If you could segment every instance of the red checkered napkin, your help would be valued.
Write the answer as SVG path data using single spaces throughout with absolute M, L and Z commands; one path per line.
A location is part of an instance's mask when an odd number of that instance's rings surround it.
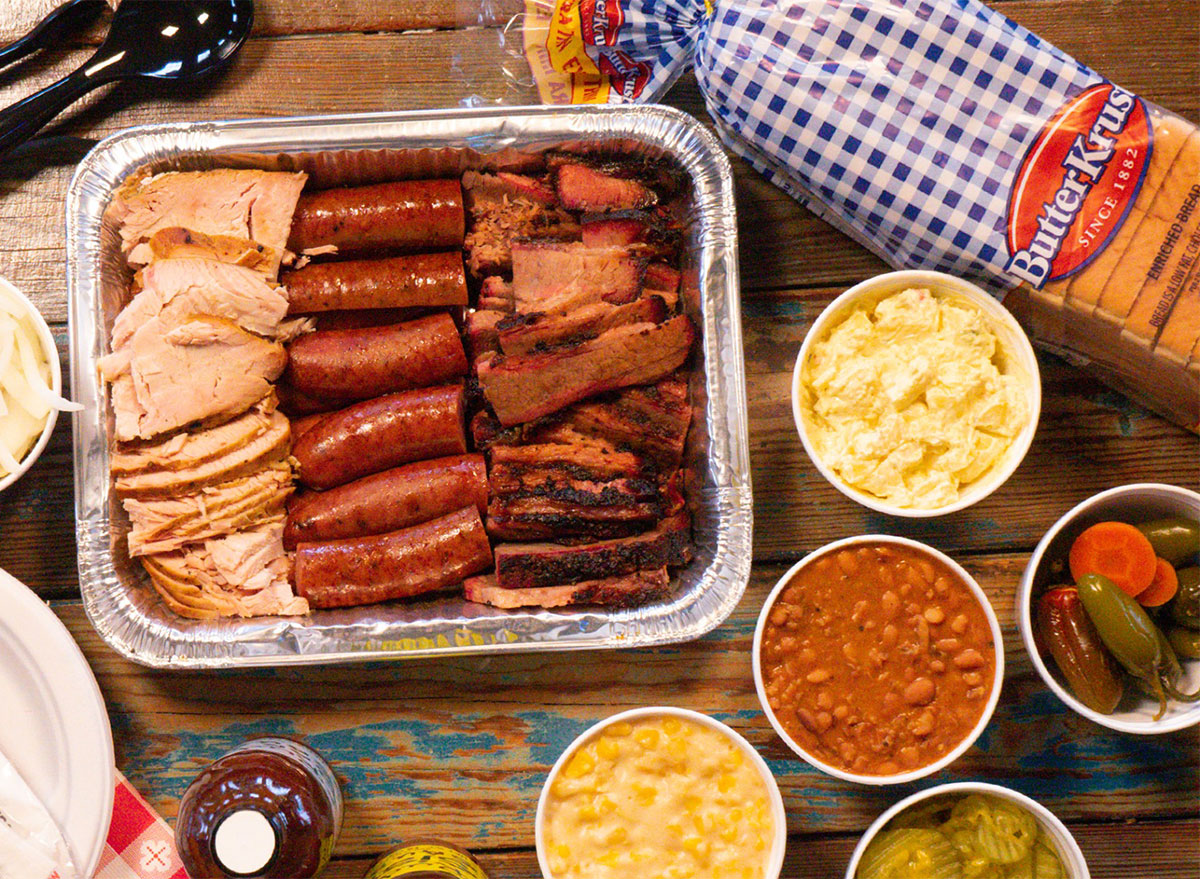
M 173 831 L 118 770 L 112 819 L 105 846 L 94 879 L 188 879 L 175 847 Z

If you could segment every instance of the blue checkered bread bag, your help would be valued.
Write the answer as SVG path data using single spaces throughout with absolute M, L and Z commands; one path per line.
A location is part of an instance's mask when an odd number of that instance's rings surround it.
M 1192 430 L 1200 424 L 1200 139 L 1196 126 L 1129 93 L 1014 22 L 974 0 L 717 0 L 526 0 L 525 51 L 545 103 L 654 101 L 690 68 L 725 145 L 818 215 L 897 267 L 939 270 L 975 281 L 1002 298 L 1039 341 Z

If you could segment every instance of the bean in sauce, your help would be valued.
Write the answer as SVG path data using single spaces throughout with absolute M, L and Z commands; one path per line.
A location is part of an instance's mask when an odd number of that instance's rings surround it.
M 820 760 L 839 769 L 864 775 L 893 775 L 935 763 L 968 735 L 983 713 L 995 674 L 995 651 L 987 616 L 967 584 L 941 560 L 913 548 L 882 543 L 866 543 L 834 550 L 802 568 L 779 593 L 766 621 L 761 644 L 762 672 L 767 699 L 778 721 L 799 746 Z

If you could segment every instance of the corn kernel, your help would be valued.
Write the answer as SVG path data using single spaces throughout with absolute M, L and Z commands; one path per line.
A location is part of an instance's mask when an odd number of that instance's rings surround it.
M 581 778 L 591 772 L 595 767 L 595 760 L 591 755 L 585 751 L 581 750 L 570 760 L 564 772 L 567 778 L 576 779 Z
M 702 815 L 697 814 L 693 816 L 693 823 L 698 833 L 703 834 L 706 832 L 706 828 L 704 818 Z
M 596 821 L 599 817 L 599 813 L 593 805 L 589 804 L 580 806 L 577 813 L 579 818 L 584 821 Z
M 681 764 L 686 761 L 687 755 L 687 745 L 683 740 L 676 738 L 669 740 L 667 747 L 667 753 L 670 758 Z
M 703 803 L 702 799 L 699 795 L 689 793 L 684 795 L 683 800 L 684 807 L 689 814 L 695 813 Z
M 736 785 L 736 778 L 730 774 L 726 773 L 721 775 L 718 779 L 717 786 L 720 793 L 728 793 L 732 791 Z
M 766 848 L 766 844 L 763 836 L 760 834 L 756 837 L 754 846 L 756 851 L 762 851 Z
M 724 829 L 719 833 L 722 840 L 728 843 L 732 843 L 736 841 L 740 830 L 735 826 L 731 826 Z
M 745 818 L 742 809 L 736 807 L 729 810 L 728 815 L 729 821 L 736 824 L 740 822 Z
M 720 761 L 722 768 L 729 770 L 735 769 L 741 766 L 744 762 L 744 758 L 740 751 L 732 750 L 724 755 Z
M 629 736 L 632 732 L 632 724 L 622 721 L 613 724 L 606 728 L 606 733 L 611 736 L 620 737 Z
M 639 729 L 634 735 L 634 739 L 645 748 L 650 749 L 654 749 L 658 747 L 659 741 L 659 734 L 657 730 L 653 729 Z
M 619 845 L 627 841 L 628 835 L 624 827 L 617 827 L 610 832 L 606 841 L 610 845 Z
M 682 836 L 683 832 L 682 825 L 676 821 L 672 821 L 667 823 L 666 827 L 667 831 L 676 836 Z
M 603 796 L 598 799 L 597 808 L 601 815 L 606 815 L 616 810 L 616 805 L 613 800 L 606 796 Z
M 647 806 L 653 804 L 657 797 L 657 789 L 651 786 L 634 783 L 633 788 L 635 796 L 639 804 Z
M 690 836 L 684 838 L 681 843 L 682 848 L 690 853 L 697 858 L 704 858 L 707 854 L 709 849 L 709 845 L 701 836 Z
M 669 735 L 676 735 L 682 728 L 682 726 L 678 719 L 673 717 L 667 717 L 662 723 L 662 730 Z
M 564 844 L 560 844 L 555 847 L 554 852 L 559 858 L 568 859 L 571 852 L 570 847 Z
M 613 867 L 617 867 L 620 856 L 620 852 L 614 850 L 610 850 L 596 859 L 596 862 L 604 866 Z
M 619 757 L 620 753 L 620 749 L 617 742 L 606 736 L 601 738 L 597 744 L 597 755 L 606 760 L 613 761 Z

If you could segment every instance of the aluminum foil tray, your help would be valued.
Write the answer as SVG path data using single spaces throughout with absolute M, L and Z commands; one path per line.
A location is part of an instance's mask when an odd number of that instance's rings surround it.
M 454 110 L 153 125 L 129 129 L 108 137 L 83 160 L 72 181 L 66 203 L 71 371 L 73 396 L 86 407 L 75 420 L 74 455 L 79 578 L 86 612 L 101 637 L 120 654 L 153 667 L 206 668 L 322 663 L 452 654 L 585 649 L 663 644 L 696 638 L 721 624 L 745 592 L 751 561 L 752 514 L 734 203 L 730 164 L 715 138 L 690 116 L 670 108 L 598 106 Z M 686 457 L 693 474 L 687 498 L 694 517 L 695 560 L 678 574 L 679 585 L 669 600 L 632 610 L 504 611 L 450 597 L 317 612 L 302 618 L 192 620 L 176 616 L 159 601 L 140 566 L 127 558 L 125 535 L 130 524 L 110 488 L 109 461 L 112 419 L 96 368 L 130 277 L 121 255 L 116 230 L 104 213 L 118 185 L 133 172 L 238 167 L 308 171 L 317 186 L 358 184 L 393 178 L 456 174 L 468 168 L 502 166 L 526 153 L 564 145 L 589 145 L 675 161 L 690 178 L 689 234 L 684 253 L 683 302 L 704 337 L 691 382 L 694 416 Z

